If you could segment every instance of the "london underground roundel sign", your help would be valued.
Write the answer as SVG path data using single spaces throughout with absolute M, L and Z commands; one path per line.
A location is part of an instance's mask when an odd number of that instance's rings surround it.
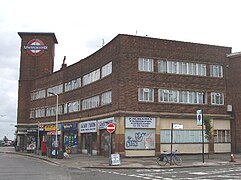
M 113 123 L 109 123 L 106 128 L 107 130 L 107 132 L 112 133 L 115 131 L 115 125 Z
M 24 46 L 24 48 L 27 52 L 29 55 L 34 56 L 39 56 L 43 54 L 48 48 L 48 46 L 47 46 L 39 39 L 34 39 L 30 40 L 27 44 L 27 45 Z

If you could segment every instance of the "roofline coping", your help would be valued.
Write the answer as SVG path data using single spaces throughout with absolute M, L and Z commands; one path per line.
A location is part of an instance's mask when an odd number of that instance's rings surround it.
M 18 32 L 18 34 L 21 38 L 23 34 L 24 35 L 52 35 L 55 43 L 58 44 L 57 37 L 56 39 L 55 33 L 51 32 Z
M 225 56 L 232 58 L 232 57 L 236 57 L 241 56 L 241 52 L 237 52 L 229 54 L 228 54 Z

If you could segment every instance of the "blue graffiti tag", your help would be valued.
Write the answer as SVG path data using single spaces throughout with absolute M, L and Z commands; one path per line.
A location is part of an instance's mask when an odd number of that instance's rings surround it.
M 136 134 L 135 132 L 135 137 L 136 141 L 140 142 L 143 141 L 143 136 L 144 136 L 147 134 L 143 132 L 137 132 Z
M 138 145 L 138 140 L 137 142 L 134 138 L 133 140 L 131 136 L 128 136 L 127 138 L 128 140 L 126 142 L 126 147 L 137 147 Z

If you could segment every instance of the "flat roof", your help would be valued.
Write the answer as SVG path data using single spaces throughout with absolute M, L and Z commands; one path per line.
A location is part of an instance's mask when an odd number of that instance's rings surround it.
M 232 58 L 233 57 L 237 57 L 241 56 L 241 52 L 237 52 L 229 54 L 228 54 L 225 56 Z
M 49 35 L 53 36 L 54 41 L 57 45 L 58 44 L 57 37 L 56 39 L 55 33 L 51 32 L 18 32 L 19 36 L 22 37 L 24 35 Z

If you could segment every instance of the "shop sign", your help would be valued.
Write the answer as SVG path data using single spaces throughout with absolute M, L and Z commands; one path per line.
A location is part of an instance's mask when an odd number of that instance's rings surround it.
M 37 133 L 39 131 L 36 129 L 27 129 L 27 133 Z
M 106 126 L 111 123 L 114 123 L 115 125 L 114 117 L 110 117 L 112 118 L 109 118 L 98 120 L 98 129 L 103 130 L 101 129 L 106 129 Z
M 65 130 L 73 130 L 77 129 L 78 126 L 77 123 L 66 123 L 68 124 L 63 124 L 62 129 Z
M 47 131 L 52 131 L 56 130 L 56 125 L 45 125 L 44 130 Z
M 93 132 L 97 132 L 97 122 L 95 119 L 94 121 L 90 121 L 82 122 L 80 124 L 80 133 L 86 133 Z
M 147 117 L 126 117 L 125 122 L 126 128 L 155 128 L 155 118 Z

